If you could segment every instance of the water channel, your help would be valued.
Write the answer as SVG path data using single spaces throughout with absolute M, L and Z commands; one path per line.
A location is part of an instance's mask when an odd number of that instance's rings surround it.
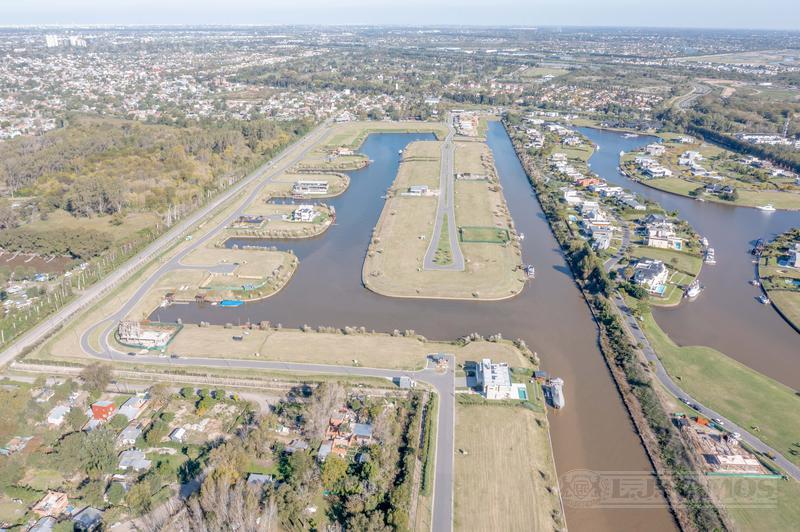
M 712 202 L 702 202 L 657 190 L 630 180 L 618 171 L 620 150 L 629 152 L 653 141 L 652 137 L 626 138 L 619 133 L 589 128 L 579 128 L 580 132 L 601 147 L 590 159 L 591 169 L 609 182 L 625 187 L 661 204 L 668 211 L 676 211 L 710 242 L 716 253 L 717 265 L 704 265 L 700 277 L 706 289 L 697 300 L 671 309 L 657 309 L 654 314 L 656 320 L 675 342 L 681 345 L 705 345 L 715 348 L 742 363 L 795 389 L 800 389 L 800 336 L 771 307 L 760 304 L 756 299 L 761 291 L 748 283 L 755 276 L 755 265 L 750 250 L 757 239 L 770 240 L 776 235 L 800 225 L 800 212 L 787 211 L 765 212 L 751 208 L 736 207 Z
M 393 181 L 399 165 L 398 151 L 414 140 L 433 138 L 418 134 L 370 134 L 361 149 L 374 163 L 351 174 L 351 189 L 329 202 L 336 207 L 337 223 L 319 238 L 288 242 L 268 242 L 264 244 L 294 251 L 300 259 L 300 267 L 289 285 L 273 297 L 236 308 L 227 308 L 190 304 L 158 309 L 152 317 L 164 321 L 231 323 L 266 320 L 292 327 L 307 325 L 360 326 L 381 331 L 413 329 L 431 339 L 453 339 L 474 331 L 485 335 L 501 332 L 505 338 L 523 338 L 541 357 L 546 370 L 565 379 L 566 409 L 549 414 L 557 468 L 561 477 L 572 471 L 623 472 L 648 476 L 652 471 L 599 351 L 596 328 L 560 252 L 509 139 L 500 123 L 491 123 L 487 137 L 516 227 L 527 236 L 523 242 L 523 262 L 535 264 L 537 276 L 518 297 L 501 302 L 446 301 L 386 298 L 366 290 L 361 283 L 361 268 L 369 239 L 384 203 L 380 198 Z M 623 508 L 600 504 L 582 508 L 566 503 L 567 525 L 573 530 L 675 530 L 675 525 L 665 506 Z

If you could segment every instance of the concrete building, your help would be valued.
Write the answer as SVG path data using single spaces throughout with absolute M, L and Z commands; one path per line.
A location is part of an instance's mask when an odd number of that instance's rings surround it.
M 476 376 L 477 382 L 482 394 L 488 399 L 504 399 L 510 397 L 513 392 L 508 364 L 504 363 L 492 363 L 490 359 L 485 357 L 477 367 Z
M 317 213 L 313 205 L 303 204 L 293 211 L 292 216 L 292 221 L 307 222 L 312 222 L 316 217 Z
M 324 195 L 328 193 L 329 185 L 327 181 L 309 180 L 299 180 L 292 186 L 292 193 L 296 195 Z

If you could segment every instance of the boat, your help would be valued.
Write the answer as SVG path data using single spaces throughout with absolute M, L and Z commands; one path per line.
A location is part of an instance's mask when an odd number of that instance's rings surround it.
M 519 240 L 521 241 L 525 239 L 525 234 L 521 232 L 519 235 Z
M 750 281 L 750 284 L 754 286 L 760 286 L 761 284 L 759 280 L 758 279 L 754 279 Z
M 402 155 L 403 154 L 403 150 L 401 149 L 399 149 L 398 152 L 398 154 Z
M 756 242 L 751 252 L 752 255 L 759 255 L 763 252 L 765 245 L 764 240 L 760 238 L 756 241 Z
M 697 297 L 704 290 L 704 286 L 697 280 L 695 280 L 689 285 L 684 294 L 686 298 L 692 299 Z
M 219 302 L 219 306 L 222 307 L 237 307 L 241 306 L 245 303 L 244 302 L 240 300 L 223 300 Z
M 772 204 L 768 204 L 761 206 L 757 206 L 756 208 L 762 211 L 768 212 L 772 212 L 777 210 L 776 209 Z
M 765 295 L 763 294 L 758 297 L 759 302 L 765 305 L 769 305 L 771 303 L 770 299 Z
M 710 265 L 716 264 L 715 253 L 715 252 L 714 248 L 708 248 L 706 252 L 705 258 L 704 261 L 706 264 L 712 264 Z
M 625 155 L 624 149 L 623 151 L 622 149 L 619 153 L 620 158 L 621 157 Z
M 548 383 L 546 387 L 549 397 L 551 405 L 555 408 L 560 409 L 565 406 L 565 402 L 563 392 L 564 381 L 560 378 L 553 378 Z
M 629 138 L 627 139 L 634 138 L 638 138 L 639 136 L 638 134 L 634 133 L 627 133 L 623 135 L 623 138 Z
M 535 277 L 535 269 L 533 265 L 528 264 L 523 267 L 523 269 L 529 279 L 534 279 Z
M 707 238 L 708 237 L 702 237 L 701 244 L 702 242 L 702 246 L 707 248 L 709 246 L 709 242 Z

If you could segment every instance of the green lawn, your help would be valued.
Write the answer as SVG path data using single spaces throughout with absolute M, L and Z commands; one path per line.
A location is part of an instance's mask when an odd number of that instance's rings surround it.
M 469 226 L 460 227 L 461 241 L 464 242 L 482 242 L 503 244 L 511 239 L 507 230 L 502 228 Z
M 448 216 L 444 216 L 442 222 L 441 229 L 434 258 L 434 262 L 440 265 L 447 265 L 452 263 L 452 251 L 450 245 Z
M 28 471 L 25 478 L 20 483 L 21 485 L 25 485 L 39 491 L 45 491 L 57 488 L 64 483 L 64 478 L 62 474 L 54 470 L 41 470 L 37 469 Z
M 702 259 L 697 256 L 682 252 L 666 249 L 655 248 L 646 246 L 632 246 L 630 252 L 633 257 L 644 257 L 663 261 L 669 267 L 694 277 L 699 273 L 702 266 Z
M 0 522 L 15 523 L 25 515 L 27 509 L 25 504 L 14 502 L 11 500 L 4 500 L 0 499 Z
M 701 186 L 703 184 L 688 181 L 677 177 L 670 177 L 666 178 L 650 179 L 644 181 L 643 183 L 653 188 L 681 195 L 688 196 L 690 192 Z
M 660 328 L 650 314 L 646 314 L 643 323 L 643 330 L 668 372 L 684 390 L 699 401 L 740 425 L 751 430 L 757 426 L 759 430 L 754 432 L 764 441 L 800 466 L 800 455 L 791 455 L 790 450 L 800 451 L 793 443 L 800 441 L 800 398 L 790 388 L 755 371 L 714 349 L 703 346 L 677 346 Z
M 740 530 L 755 531 L 773 531 L 777 532 L 797 530 L 800 519 L 800 483 L 792 480 L 787 480 L 751 479 L 708 479 L 713 491 L 724 495 L 734 490 L 740 493 L 754 493 L 763 495 L 768 503 L 762 508 L 748 507 L 747 503 L 739 505 L 735 504 L 726 506 L 728 513 Z M 769 501 L 774 501 L 775 507 L 770 507 Z

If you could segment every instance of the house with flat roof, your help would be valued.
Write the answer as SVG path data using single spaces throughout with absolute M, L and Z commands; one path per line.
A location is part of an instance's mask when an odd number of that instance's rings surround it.
M 510 397 L 513 391 L 511 381 L 510 371 L 507 363 L 492 363 L 490 358 L 485 358 L 477 365 L 476 375 L 476 379 L 483 395 L 488 399 L 504 399 Z
M 302 222 L 313 222 L 317 215 L 317 213 L 313 205 L 308 204 L 304 204 L 299 206 L 292 212 L 292 220 Z
M 129 398 L 119 409 L 119 414 L 125 416 L 130 421 L 136 419 L 144 409 L 147 399 L 144 397 L 138 395 Z
M 60 426 L 65 420 L 67 415 L 71 409 L 68 405 L 57 405 L 48 413 L 47 420 L 48 424 L 54 426 Z
M 147 459 L 145 453 L 138 450 L 132 449 L 121 452 L 119 456 L 119 461 L 118 468 L 124 470 L 143 471 L 149 469 L 151 465 L 151 461 Z
M 324 195 L 328 193 L 329 185 L 327 181 L 317 180 L 300 180 L 295 182 L 292 188 L 292 193 L 296 195 Z
M 102 526 L 102 512 L 94 507 L 87 506 L 74 515 L 72 519 L 75 531 L 86 532 L 93 532 L 100 529 Z

